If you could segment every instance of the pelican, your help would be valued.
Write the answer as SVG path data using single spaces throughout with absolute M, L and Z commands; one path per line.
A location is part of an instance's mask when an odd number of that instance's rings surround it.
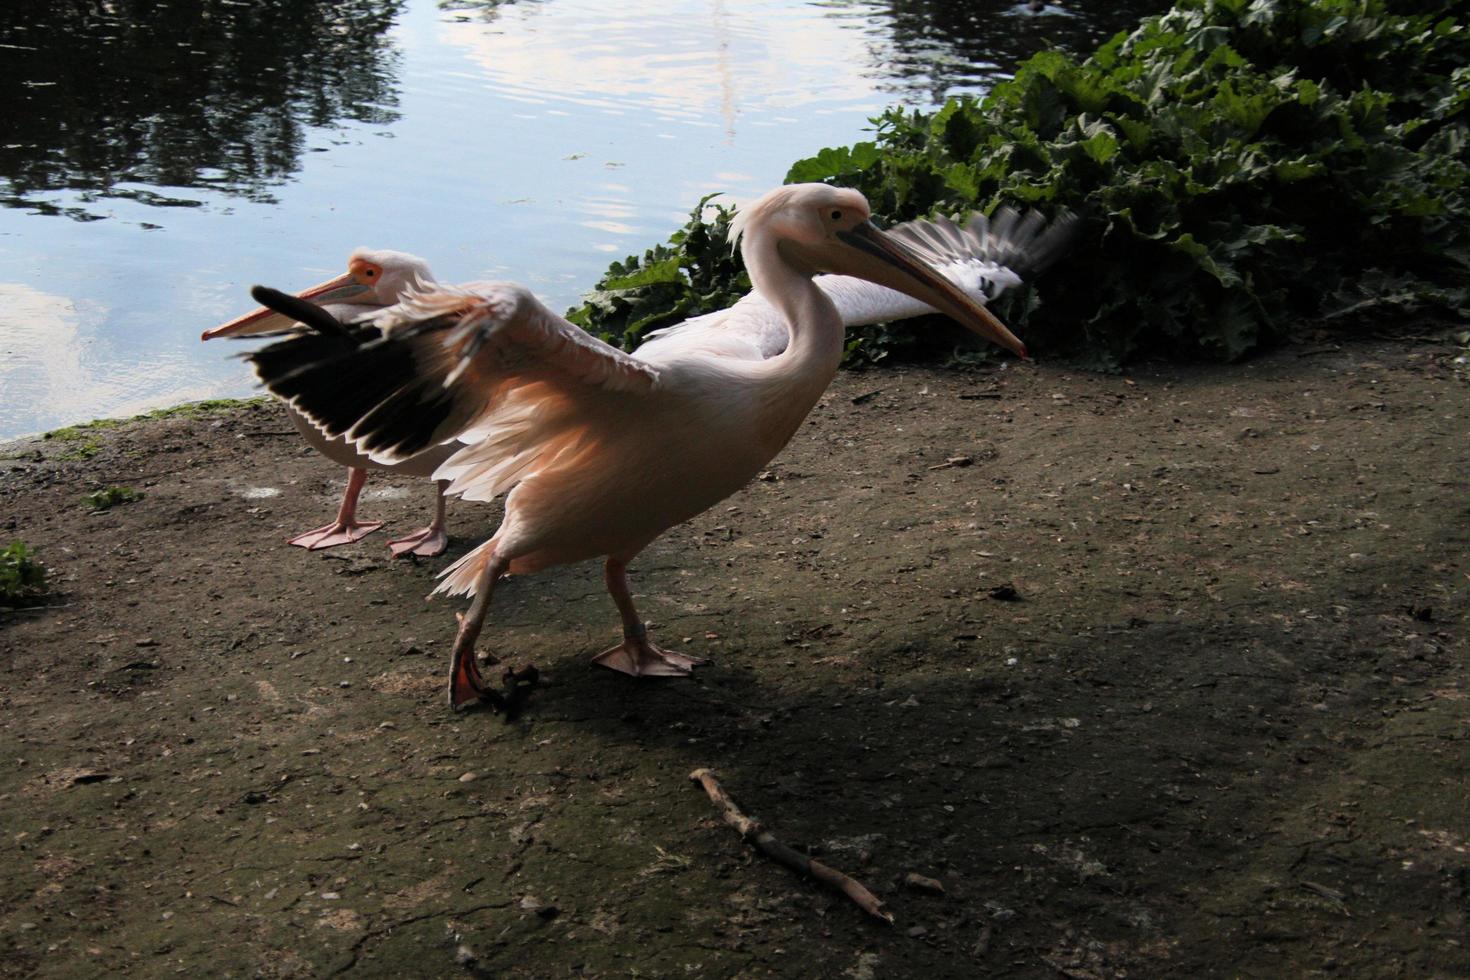
M 843 318 L 833 299 L 813 279 L 821 272 L 840 273 L 896 290 L 955 318 L 978 334 L 1025 358 L 1027 349 L 1000 321 L 893 236 L 873 225 L 867 200 L 856 190 L 806 183 L 772 190 L 739 213 L 732 231 L 760 299 L 778 314 L 786 332 L 775 354 L 725 317 L 706 322 L 707 329 L 674 328 L 629 355 L 600 341 L 546 308 L 524 286 L 497 282 L 432 286 L 349 327 L 332 326 L 272 344 L 248 356 L 262 382 L 331 438 L 343 438 L 372 461 L 391 464 L 453 441 L 465 443 L 434 474 L 464 499 L 489 500 L 507 491 L 504 520 L 493 536 L 445 569 L 435 592 L 472 597 L 451 649 L 448 700 L 454 709 L 480 701 L 504 708 L 506 700 L 483 681 L 473 651 L 500 578 L 601 556 L 605 583 L 622 620 L 623 641 L 593 658 L 598 664 L 635 676 L 686 676 L 703 659 L 662 649 L 652 642 L 630 594 L 626 567 L 655 537 L 739 490 L 786 445 L 836 374 L 843 351 Z
M 354 542 L 382 527 L 381 522 L 361 522 L 355 514 L 368 469 L 385 470 L 409 476 L 430 477 L 460 446 L 454 442 L 428 448 L 425 452 L 390 463 L 374 461 L 342 438 L 329 438 L 288 405 L 288 414 L 309 445 L 332 461 L 348 468 L 347 485 L 334 522 L 289 538 L 287 543 L 315 551 Z M 394 305 L 413 288 L 426 288 L 437 282 L 424 259 L 404 252 L 358 248 L 351 253 L 346 273 L 296 294 L 301 298 L 314 302 L 341 320 Z M 429 526 L 388 543 L 394 557 L 415 555 L 432 558 L 447 548 L 445 492 L 447 481 L 436 481 L 435 512 Z M 291 316 L 264 307 L 203 332 L 201 339 L 261 336 L 298 332 L 302 327 Z
M 890 228 L 887 232 L 978 303 L 988 303 L 1052 263 L 1067 244 L 1078 221 L 1073 213 L 1063 212 L 1050 224 L 1035 210 L 1023 216 L 1010 207 L 1000 207 L 992 218 L 976 212 L 962 225 L 945 218 L 907 222 Z M 695 317 L 653 332 L 633 356 L 640 359 L 671 355 L 680 347 L 700 348 L 713 343 L 750 343 L 752 355 L 764 359 L 783 353 L 789 338 L 786 316 L 755 289 L 727 309 Z M 823 274 L 812 280 L 833 302 L 846 327 L 898 321 L 937 312 L 933 306 L 902 292 L 852 276 Z

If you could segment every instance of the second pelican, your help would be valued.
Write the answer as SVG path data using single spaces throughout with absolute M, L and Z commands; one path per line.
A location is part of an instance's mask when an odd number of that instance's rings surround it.
M 348 481 L 336 516 L 330 524 L 288 538 L 288 543 L 314 551 L 355 542 L 381 527 L 382 523 L 357 520 L 358 501 L 369 469 L 388 470 L 406 476 L 429 477 L 460 445 L 453 443 L 429 448 L 426 452 L 387 464 L 367 458 L 344 439 L 328 437 L 288 406 L 288 415 L 311 447 L 332 461 L 348 468 Z M 436 281 L 425 260 L 404 252 L 358 248 L 350 255 L 347 273 L 296 294 L 322 307 L 335 318 L 346 320 L 395 304 L 412 289 L 429 287 Z M 201 340 L 301 333 L 302 326 L 289 315 L 263 307 L 202 333 Z M 445 493 L 446 481 L 436 481 L 435 514 L 429 526 L 388 543 L 394 557 L 413 555 L 432 557 L 441 554 L 447 546 Z

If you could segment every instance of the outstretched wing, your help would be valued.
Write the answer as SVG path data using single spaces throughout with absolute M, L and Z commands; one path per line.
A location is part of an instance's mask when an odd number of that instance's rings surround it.
M 1049 223 L 1039 212 L 1031 211 L 1023 216 L 1012 208 L 1002 206 L 990 217 L 976 211 L 962 224 L 944 217 L 910 222 L 889 229 L 889 234 L 901 240 L 932 266 L 943 271 L 958 266 L 973 268 L 982 276 L 989 272 L 1009 272 L 1013 281 L 1027 281 L 1054 262 L 1065 249 L 1075 230 L 1077 219 L 1071 212 L 1063 212 Z M 999 291 L 988 294 L 992 300 Z
M 637 392 L 650 390 L 658 378 L 657 368 L 633 359 L 550 311 L 525 288 L 512 283 L 476 283 L 461 287 L 438 284 L 359 320 L 359 325 L 381 332 L 376 339 L 355 340 L 370 335 L 360 329 L 343 336 L 312 335 L 279 341 L 248 356 L 262 382 L 330 436 L 343 436 L 376 461 L 391 463 L 462 435 L 495 410 L 510 392 L 526 384 L 544 383 L 574 400 L 592 391 Z

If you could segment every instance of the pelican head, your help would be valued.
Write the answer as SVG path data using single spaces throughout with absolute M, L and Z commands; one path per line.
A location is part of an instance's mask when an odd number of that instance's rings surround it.
M 305 290 L 295 295 L 320 306 L 337 307 L 332 313 L 344 320 L 353 319 L 359 306 L 363 313 L 395 304 L 414 287 L 432 284 L 435 280 L 426 261 L 412 254 L 390 250 L 358 248 L 350 256 L 346 273 Z M 243 337 L 291 331 L 296 322 L 286 315 L 263 307 L 202 333 L 201 340 L 207 340 L 219 337 Z
M 798 184 L 781 187 L 764 195 L 738 215 L 732 230 L 738 242 L 742 235 L 747 263 L 760 260 L 752 240 L 756 227 L 763 242 L 773 241 L 784 264 L 806 276 L 829 273 L 858 277 L 902 292 L 943 312 L 977 334 L 1026 358 L 1026 347 L 995 316 L 930 267 L 901 242 L 881 231 L 872 221 L 870 206 L 860 191 L 820 184 Z

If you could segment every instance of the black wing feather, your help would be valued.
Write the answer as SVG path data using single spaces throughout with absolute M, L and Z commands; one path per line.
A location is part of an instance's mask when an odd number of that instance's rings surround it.
M 453 412 L 456 400 L 454 392 L 444 386 L 445 371 L 429 369 L 414 353 L 426 336 L 456 325 L 458 317 L 436 317 L 384 338 L 376 326 L 348 325 L 340 335 L 318 333 L 297 335 L 247 355 L 263 385 L 316 422 L 328 436 L 337 437 L 351 432 L 363 452 L 388 452 L 397 457 L 408 457 L 439 443 L 436 433 Z
M 356 327 L 357 335 L 341 336 L 307 334 L 280 341 L 247 355 L 262 383 L 276 395 L 290 402 L 319 424 L 329 436 L 343 435 L 361 418 L 394 393 L 415 380 L 415 364 L 409 346 L 405 342 L 381 338 L 374 327 Z

